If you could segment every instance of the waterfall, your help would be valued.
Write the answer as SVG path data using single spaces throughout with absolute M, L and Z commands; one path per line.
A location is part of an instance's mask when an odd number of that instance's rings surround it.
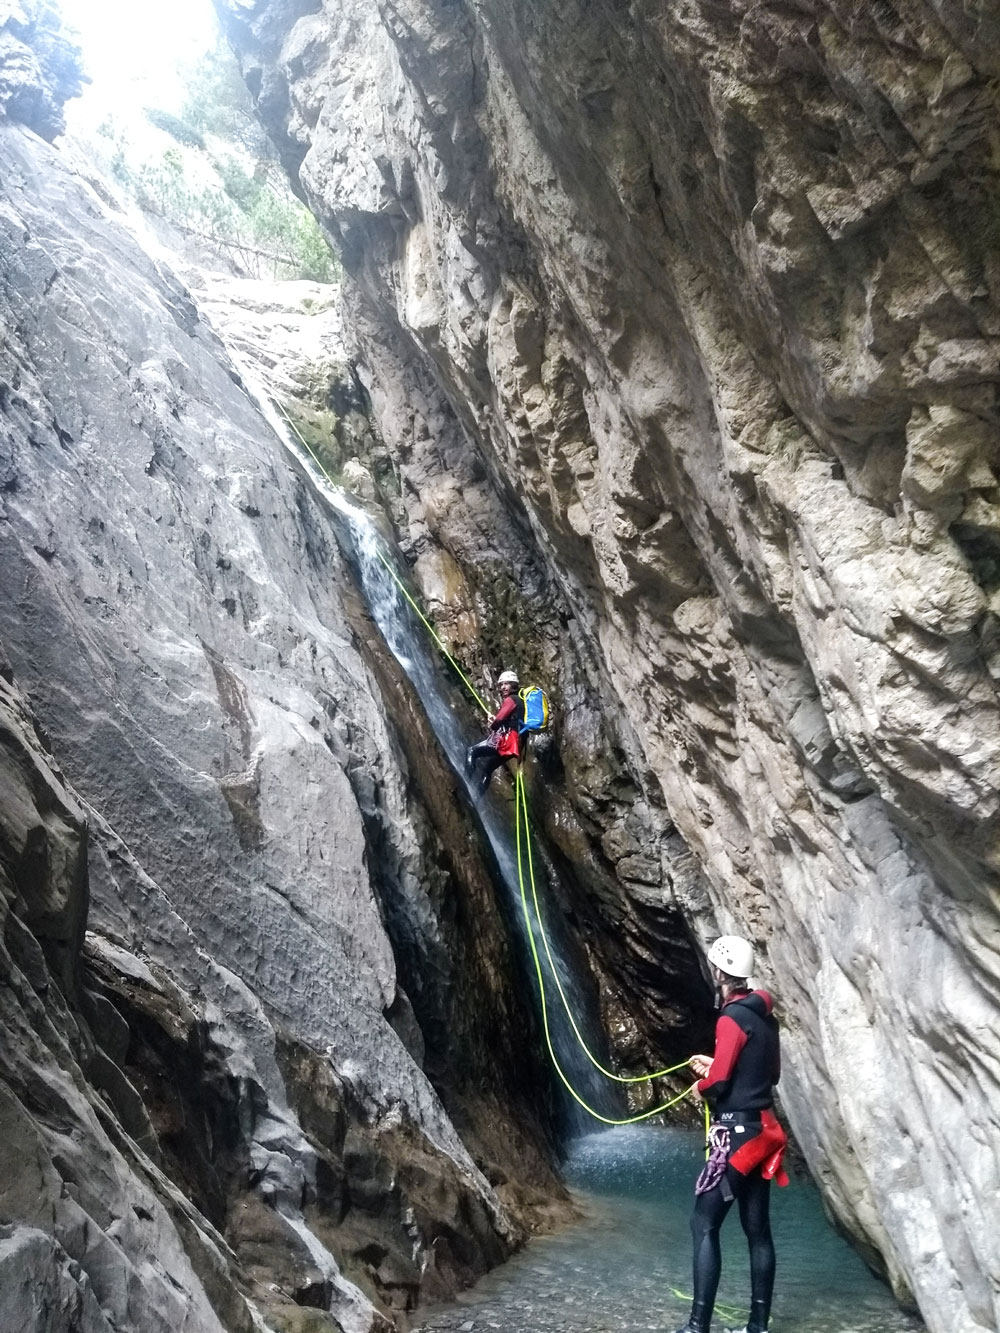
M 499 808 L 489 796 L 476 803 L 475 778 L 470 780 L 463 771 L 466 746 L 480 736 L 470 735 L 456 705 L 455 690 L 447 674 L 449 670 L 379 557 L 393 561 L 395 553 L 387 548 L 370 518 L 327 483 L 324 491 L 343 520 L 341 531 L 355 566 L 368 608 L 386 643 L 415 688 L 432 729 L 456 777 L 464 785 L 483 837 L 489 846 L 519 932 L 520 944 L 527 955 L 529 941 L 521 903 L 514 824 L 509 811 Z M 590 1064 L 571 1030 L 551 974 L 546 976 L 546 991 L 555 1054 L 567 1078 L 585 1102 L 604 1115 L 620 1115 L 619 1102 L 607 1080 Z M 546 886 L 544 871 L 537 871 L 549 950 L 576 1021 L 593 1052 L 607 1063 L 603 1037 L 587 994 L 569 960 L 557 907 Z M 566 1094 L 571 1125 L 578 1132 L 594 1129 L 595 1122 Z M 536 946 L 547 974 L 548 966 L 537 922 L 533 922 Z
M 535 976 L 529 959 L 530 941 L 522 910 L 513 819 L 497 808 L 491 796 L 476 803 L 473 783 L 463 772 L 466 746 L 480 737 L 469 733 L 459 713 L 457 694 L 448 668 L 383 563 L 383 558 L 396 567 L 396 553 L 379 534 L 372 519 L 340 488 L 333 485 L 296 441 L 253 374 L 239 359 L 244 383 L 276 433 L 334 515 L 338 536 L 355 571 L 370 613 L 388 647 L 415 688 L 431 727 L 452 769 L 468 795 L 471 808 L 497 867 L 499 882 L 518 930 L 518 940 L 527 962 L 525 973 Z M 624 1101 L 616 1089 L 588 1060 L 572 1031 L 549 968 L 537 922 L 531 924 L 546 980 L 546 992 L 554 1053 L 567 1079 L 585 1103 L 606 1117 L 621 1115 Z M 549 952 L 577 1024 L 590 1049 L 606 1066 L 610 1057 L 593 1002 L 569 961 L 563 926 L 536 853 L 535 859 Z M 574 1133 L 591 1132 L 598 1124 L 564 1091 L 567 1122 Z

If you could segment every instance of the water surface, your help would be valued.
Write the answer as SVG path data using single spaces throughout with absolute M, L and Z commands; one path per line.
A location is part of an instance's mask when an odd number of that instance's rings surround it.
M 587 1210 L 586 1220 L 533 1242 L 508 1263 L 485 1277 L 453 1306 L 431 1310 L 416 1320 L 416 1328 L 432 1333 L 670 1333 L 684 1323 L 688 1306 L 676 1292 L 691 1294 L 689 1222 L 693 1185 L 702 1157 L 702 1137 L 689 1130 L 636 1126 L 590 1135 L 573 1143 L 565 1174 Z M 771 1333 L 913 1333 L 924 1325 L 899 1311 L 888 1289 L 874 1277 L 851 1247 L 826 1223 L 815 1186 L 795 1178 L 787 1189 L 772 1189 L 772 1223 L 779 1263 Z M 749 1287 L 746 1248 L 735 1205 L 723 1228 L 723 1277 L 713 1330 L 745 1324 Z

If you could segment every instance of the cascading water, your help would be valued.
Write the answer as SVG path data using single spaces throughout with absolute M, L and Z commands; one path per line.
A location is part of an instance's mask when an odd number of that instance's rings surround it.
M 530 949 L 528 930 L 522 910 L 513 820 L 495 806 L 492 796 L 477 802 L 475 789 L 463 770 L 466 747 L 477 736 L 469 736 L 447 668 L 383 562 L 395 565 L 395 554 L 379 534 L 372 520 L 340 489 L 331 483 L 292 437 L 251 372 L 241 365 L 244 381 L 276 433 L 308 475 L 317 492 L 334 512 L 343 547 L 355 570 L 370 613 L 386 643 L 420 697 L 427 719 L 455 774 L 464 785 L 483 836 L 490 850 L 525 953 Z M 623 1115 L 623 1098 L 585 1056 L 571 1028 L 550 975 L 546 984 L 550 999 L 549 1014 L 553 1048 L 563 1073 L 580 1098 L 601 1115 L 612 1117 Z M 569 962 L 558 915 L 551 909 L 545 919 L 549 955 L 575 1020 L 590 1049 L 607 1064 L 608 1056 L 591 1001 Z M 596 1122 L 566 1094 L 566 1121 L 572 1132 L 581 1133 L 594 1128 Z M 540 957 L 547 955 L 536 921 L 531 925 Z
M 428 642 L 427 632 L 414 615 L 379 556 L 393 559 L 369 518 L 343 497 L 330 497 L 344 520 L 343 524 L 369 610 L 389 648 L 417 690 L 432 729 L 455 774 L 465 786 L 482 833 L 490 849 L 524 948 L 528 949 L 527 925 L 522 914 L 514 829 L 509 812 L 500 810 L 491 797 L 475 802 L 474 782 L 464 774 L 464 755 L 471 738 L 455 704 L 450 684 L 443 678 L 446 669 Z M 615 1091 L 585 1057 L 569 1026 L 550 975 L 548 979 L 553 1046 L 564 1073 L 581 1098 L 602 1115 L 622 1114 Z M 545 921 L 552 961 L 577 1023 L 592 1050 L 601 1051 L 602 1042 L 589 999 L 569 963 L 558 919 L 551 910 Z M 579 1133 L 595 1124 L 574 1101 L 567 1102 L 568 1123 Z M 544 956 L 543 944 L 536 921 L 532 926 L 538 951 Z

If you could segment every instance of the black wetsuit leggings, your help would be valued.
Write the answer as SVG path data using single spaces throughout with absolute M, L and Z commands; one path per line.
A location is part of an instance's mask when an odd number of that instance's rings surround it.
M 499 767 L 506 763 L 511 756 L 500 756 L 491 740 L 485 740 L 467 749 L 467 761 L 470 771 L 475 764 L 480 764 L 482 768 L 482 776 L 479 784 L 482 792 L 488 788 L 493 774 Z
M 748 1240 L 751 1278 L 751 1311 L 747 1333 L 763 1333 L 767 1330 L 775 1276 L 775 1253 L 769 1221 L 770 1181 L 764 1179 L 759 1168 L 744 1176 L 729 1165 L 725 1174 L 730 1190 L 725 1190 L 723 1181 L 710 1190 L 696 1197 L 691 1223 L 693 1242 L 694 1297 L 690 1325 L 700 1333 L 708 1333 L 721 1273 L 720 1228 L 734 1200 L 738 1203 L 740 1222 Z

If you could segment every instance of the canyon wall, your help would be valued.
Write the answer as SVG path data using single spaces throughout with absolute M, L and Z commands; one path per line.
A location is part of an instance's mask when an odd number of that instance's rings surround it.
M 262 415 L 223 346 L 176 275 L 140 247 L 106 200 L 46 140 L 61 129 L 61 102 L 77 86 L 44 4 L 0 14 L 0 644 L 0 985 L 5 1035 L 0 1050 L 0 1324 L 5 1329 L 279 1330 L 378 1333 L 420 1298 L 442 1298 L 506 1255 L 564 1197 L 552 1171 L 554 1107 L 504 919 L 461 792 L 424 730 L 418 702 L 364 614 L 340 548 L 334 517 Z
M 541 673 L 559 703 L 555 743 L 540 756 L 535 791 L 556 844 L 580 868 L 579 926 L 607 980 L 608 1011 L 625 1045 L 648 1042 L 671 997 L 650 1002 L 668 938 L 690 972 L 683 934 L 735 928 L 759 942 L 761 977 L 779 996 L 788 1044 L 783 1103 L 832 1211 L 934 1330 L 979 1333 L 998 1327 L 998 842 L 1000 498 L 996 468 L 1000 325 L 996 85 L 1000 12 L 990 0 L 794 0 L 784 3 L 641 0 L 216 0 L 253 97 L 296 185 L 337 242 L 346 268 L 345 320 L 395 473 L 387 503 L 426 597 L 469 661 Z

